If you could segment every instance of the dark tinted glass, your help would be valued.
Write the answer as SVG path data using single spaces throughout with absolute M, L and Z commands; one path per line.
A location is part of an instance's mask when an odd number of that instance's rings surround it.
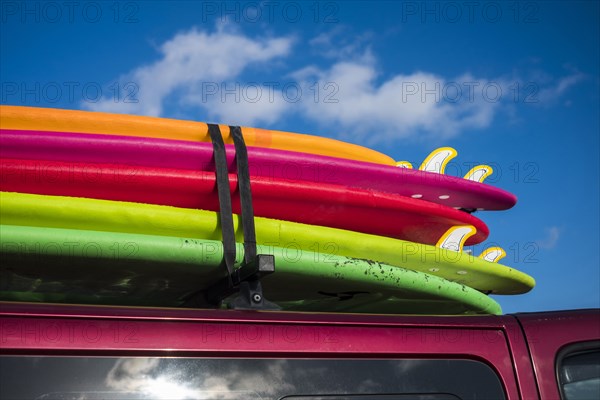
M 596 400 L 600 399 L 600 350 L 598 351 L 591 351 L 568 356 L 563 359 L 560 368 L 559 375 L 565 400 Z
M 408 359 L 404 360 L 300 359 L 209 359 L 187 358 L 130 358 L 2 356 L 0 360 L 0 397 L 4 399 L 85 400 L 211 399 L 236 400 L 270 399 L 303 400 L 392 400 L 504 399 L 503 389 L 497 375 L 485 364 L 469 360 L 428 360 Z

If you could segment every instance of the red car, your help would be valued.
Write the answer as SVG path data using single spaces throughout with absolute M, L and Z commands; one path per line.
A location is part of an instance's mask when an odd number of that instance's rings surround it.
M 17 303 L 0 303 L 0 399 L 82 400 L 87 399 L 284 399 L 288 400 L 495 399 L 600 399 L 600 310 L 583 310 L 497 316 L 472 316 L 452 317 L 331 314 L 252 311 L 158 309 Z

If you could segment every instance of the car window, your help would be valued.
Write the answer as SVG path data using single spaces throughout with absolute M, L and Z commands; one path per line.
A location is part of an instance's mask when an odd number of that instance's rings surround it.
M 564 356 L 560 362 L 559 369 L 559 382 L 561 386 L 561 390 L 564 400 L 595 400 L 600 399 L 600 349 L 595 350 L 590 350 Z
M 134 400 L 183 399 L 206 400 L 211 399 L 234 400 L 275 399 L 298 400 L 444 400 L 467 399 L 505 399 L 504 390 L 495 372 L 487 365 L 478 361 L 454 359 L 449 360 L 415 359 L 391 360 L 333 359 L 162 358 L 127 357 L 123 358 L 95 357 L 65 357 L 1 356 L 0 361 L 0 398 L 52 400 Z

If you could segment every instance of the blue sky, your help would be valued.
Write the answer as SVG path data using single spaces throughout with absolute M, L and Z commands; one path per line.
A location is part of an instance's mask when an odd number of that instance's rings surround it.
M 435 147 L 452 146 L 460 153 L 447 168 L 448 173 L 461 176 L 475 163 L 490 163 L 496 171 L 487 182 L 515 193 L 520 202 L 510 211 L 477 213 L 492 230 L 487 244 L 498 244 L 508 251 L 503 263 L 535 276 L 538 286 L 527 295 L 497 297 L 505 312 L 530 311 L 600 306 L 599 211 L 599 173 L 600 13 L 598 1 L 463 2 L 413 1 L 363 2 L 261 2 L 121 1 L 37 2 L 5 1 L 1 2 L 1 103 L 154 115 L 263 127 L 332 137 L 372 147 L 399 160 L 408 160 L 418 164 Z M 478 254 L 486 245 L 478 245 L 474 250 Z

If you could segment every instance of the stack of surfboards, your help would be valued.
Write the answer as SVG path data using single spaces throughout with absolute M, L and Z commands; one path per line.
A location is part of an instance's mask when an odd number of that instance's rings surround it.
M 206 123 L 127 115 L 0 105 L 1 208 L 0 300 L 36 301 L 157 306 L 182 306 L 193 293 L 209 288 L 222 274 L 223 247 L 221 240 L 213 151 Z M 247 146 L 258 253 L 275 255 L 276 271 L 262 280 L 265 297 L 287 310 L 423 314 L 502 313 L 499 304 L 487 294 L 521 294 L 534 288 L 532 277 L 497 262 L 505 253 L 501 248 L 490 248 L 477 257 L 463 251 L 463 246 L 481 243 L 490 234 L 486 224 L 470 213 L 475 210 L 505 210 L 516 204 L 516 196 L 482 182 L 492 169 L 484 165 L 473 168 L 464 178 L 444 175 L 445 164 L 457 154 L 451 147 L 435 150 L 418 169 L 367 148 L 320 137 L 251 128 L 241 128 Z M 226 145 L 234 213 L 240 210 L 234 146 Z M 237 238 L 237 264 L 243 261 L 242 231 L 239 217 L 234 219 Z M 228 126 L 220 126 L 226 144 L 232 143 Z

